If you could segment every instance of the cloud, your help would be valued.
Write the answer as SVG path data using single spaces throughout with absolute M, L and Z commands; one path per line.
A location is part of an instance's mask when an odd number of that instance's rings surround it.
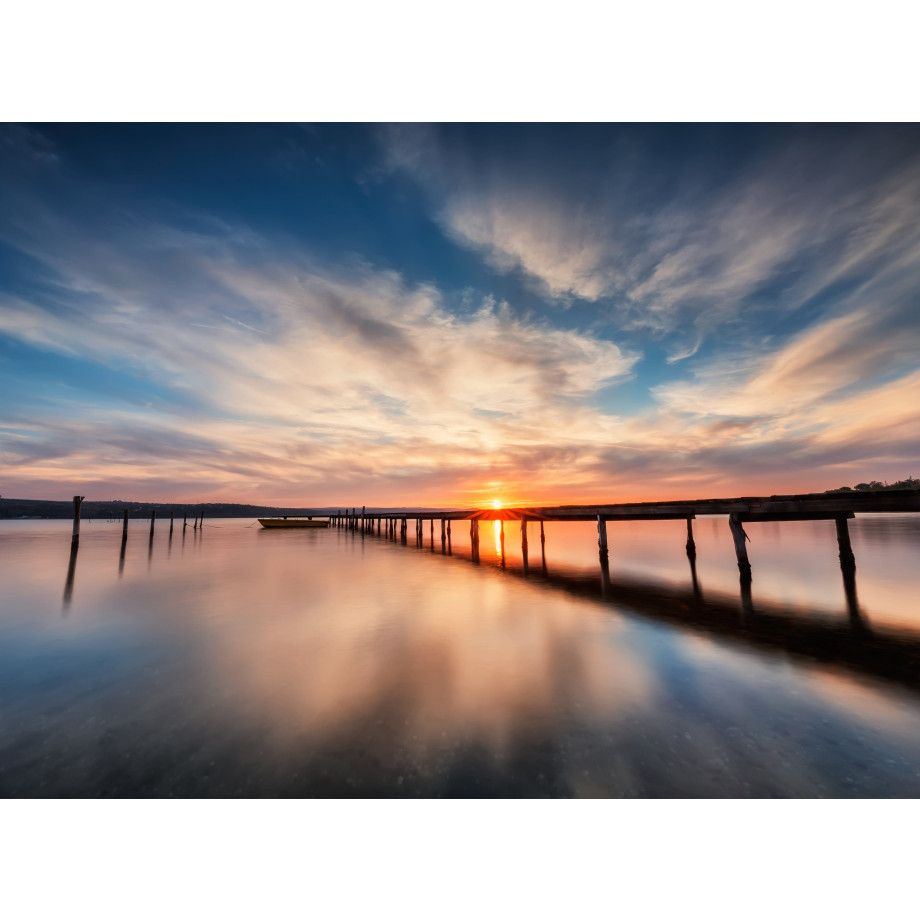
M 763 154 L 721 176 L 718 164 L 699 154 L 672 152 L 661 173 L 679 177 L 669 184 L 647 180 L 659 164 L 639 141 L 612 145 L 604 162 L 579 165 L 590 155 L 576 148 L 548 152 L 542 169 L 523 168 L 517 148 L 513 155 L 492 147 L 467 149 L 442 130 L 398 127 L 381 133 L 387 167 L 411 178 L 427 193 L 432 213 L 452 240 L 481 253 L 488 264 L 502 273 L 518 272 L 544 295 L 566 305 L 573 297 L 594 305 L 623 328 L 644 330 L 675 339 L 671 360 L 692 354 L 702 338 L 742 336 L 790 315 L 833 287 L 916 259 L 920 246 L 920 166 L 914 145 L 895 130 L 865 129 L 842 138 L 830 131 L 778 130 Z M 599 127 L 584 146 L 603 147 L 606 129 Z M 635 165 L 647 158 L 645 174 Z M 727 146 L 738 138 L 722 138 Z
M 434 285 L 407 285 L 398 274 L 360 262 L 320 267 L 300 250 L 241 231 L 200 234 L 136 218 L 115 236 L 89 232 L 61 214 L 39 214 L 26 236 L 5 234 L 44 266 L 52 288 L 30 297 L 0 298 L 0 333 L 38 349 L 74 356 L 150 381 L 167 395 L 144 410 L 70 403 L 64 394 L 31 425 L 31 437 L 5 444 L 6 466 L 24 481 L 73 479 L 75 469 L 104 481 L 159 480 L 168 465 L 180 491 L 212 480 L 216 489 L 262 481 L 289 500 L 322 482 L 325 495 L 354 489 L 357 483 L 385 480 L 397 483 L 438 470 L 439 484 L 544 441 L 548 426 L 562 442 L 594 443 L 608 425 L 586 404 L 599 390 L 628 377 L 638 357 L 601 338 L 516 316 L 506 303 L 484 297 L 474 311 L 451 312 Z M 12 406 L 5 407 L 0 425 L 21 424 Z

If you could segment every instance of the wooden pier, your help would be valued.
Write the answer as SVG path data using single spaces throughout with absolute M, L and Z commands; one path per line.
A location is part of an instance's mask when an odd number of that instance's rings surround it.
M 406 545 L 408 521 L 415 521 L 417 546 L 424 542 L 424 523 L 429 521 L 430 539 L 434 546 L 434 521 L 440 521 L 442 551 L 446 551 L 450 543 L 449 530 L 452 521 L 469 521 L 472 559 L 479 562 L 479 523 L 486 521 L 519 521 L 524 569 L 528 567 L 527 522 L 539 523 L 541 528 L 541 552 L 545 546 L 544 522 L 591 521 L 597 524 L 599 556 L 602 568 L 606 567 L 609 550 L 607 524 L 619 521 L 654 520 L 685 520 L 687 524 L 686 552 L 693 564 L 696 554 L 692 523 L 699 516 L 726 516 L 732 537 L 741 580 L 751 580 L 752 567 L 747 550 L 748 537 L 743 525 L 761 522 L 835 520 L 840 564 L 845 571 L 855 569 L 855 559 L 849 537 L 848 521 L 858 513 L 920 513 L 920 490 L 893 490 L 879 492 L 812 493 L 808 494 L 653 502 L 457 510 L 367 511 L 366 507 L 346 509 L 330 516 L 332 525 L 360 532 L 382 533 L 393 539 L 399 538 Z M 504 548 L 504 527 L 502 523 L 501 541 Z

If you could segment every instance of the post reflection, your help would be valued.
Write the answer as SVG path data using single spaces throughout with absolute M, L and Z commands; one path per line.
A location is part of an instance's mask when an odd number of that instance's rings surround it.
M 72 542 L 63 596 L 63 601 L 62 608 L 65 612 L 71 606 L 73 591 L 76 565 L 78 550 L 78 544 Z
M 698 580 L 695 556 L 689 559 L 692 588 L 694 596 L 698 601 L 702 601 L 703 597 Z
M 601 550 L 599 553 L 599 561 L 601 576 L 601 593 L 602 597 L 607 598 L 610 592 L 611 585 L 609 569 L 609 560 L 607 550 Z
M 850 624 L 854 631 L 860 633 L 867 633 L 871 631 L 868 622 L 860 609 L 857 596 L 855 574 L 855 565 L 849 565 L 842 562 L 841 569 L 848 616 Z
M 119 578 L 123 576 L 125 561 L 127 538 L 126 532 L 122 537 L 119 556 L 119 565 L 118 570 Z
M 752 579 L 749 571 L 742 570 L 739 578 L 741 607 L 741 618 L 743 623 L 747 616 L 754 612 L 751 587 L 752 583 Z

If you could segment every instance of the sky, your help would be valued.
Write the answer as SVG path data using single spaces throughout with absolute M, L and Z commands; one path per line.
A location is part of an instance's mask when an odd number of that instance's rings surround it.
M 920 132 L 916 125 L 466 124 L 429 125 L 9 124 L 0 126 L 0 495 L 17 498 L 237 502 L 321 506 L 551 504 L 786 494 L 920 475 Z

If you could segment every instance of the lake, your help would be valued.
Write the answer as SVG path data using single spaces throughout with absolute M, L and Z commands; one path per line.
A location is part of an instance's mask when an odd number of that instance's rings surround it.
M 547 523 L 544 564 L 538 526 L 529 525 L 529 567 L 524 573 L 518 524 L 506 522 L 504 558 L 498 525 L 482 524 L 480 564 L 471 561 L 468 523 L 453 522 L 450 555 L 442 553 L 439 526 L 417 547 L 411 520 L 408 544 L 342 529 L 265 531 L 249 520 L 207 519 L 201 532 L 159 520 L 151 540 L 147 520 L 133 520 L 123 549 L 120 522 L 83 521 L 79 552 L 71 558 L 69 521 L 0 521 L 0 796 L 593 797 L 910 797 L 920 795 L 920 515 L 866 515 L 849 522 L 857 569 L 854 584 L 840 574 L 833 521 L 747 524 L 754 583 L 742 591 L 726 518 L 695 520 L 696 571 L 684 554 L 684 521 L 609 523 L 609 578 L 598 565 L 596 528 L 582 523 Z

